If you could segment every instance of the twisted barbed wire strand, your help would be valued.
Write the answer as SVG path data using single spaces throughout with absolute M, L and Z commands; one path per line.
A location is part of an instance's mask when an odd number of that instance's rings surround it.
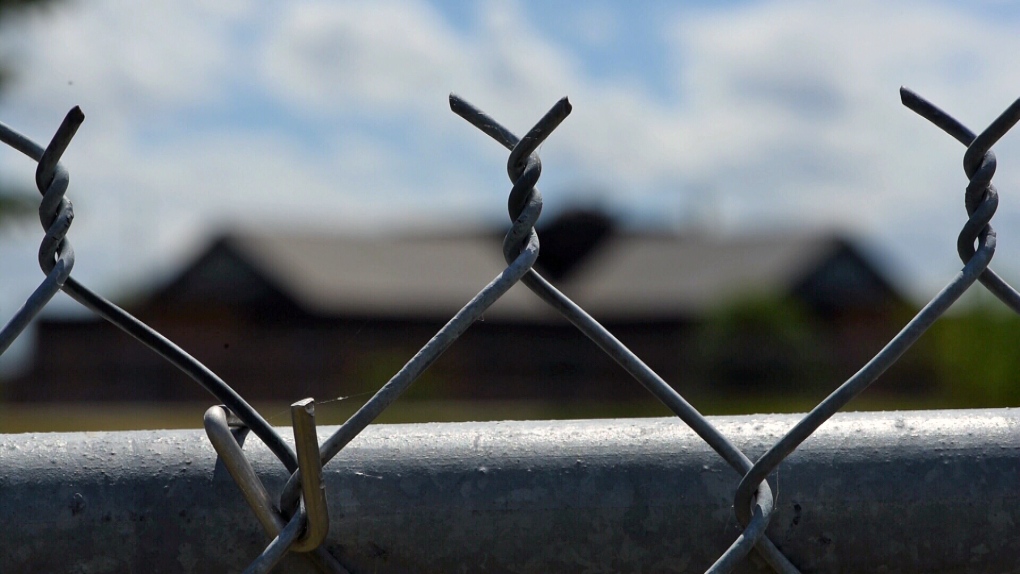
M 532 268 L 520 281 L 545 302 L 558 311 L 673 412 L 718 453 L 729 464 L 742 475 L 751 469 L 752 462 L 675 390 L 603 326 Z M 763 482 L 763 487 L 753 510 L 756 518 L 712 568 L 729 568 L 731 563 L 736 563 L 758 543 L 761 554 L 777 572 L 796 573 L 797 569 L 764 534 L 773 508 L 771 489 Z M 525 172 L 529 165 L 518 150 L 520 145 L 533 145 L 527 135 L 520 139 L 494 119 L 458 96 L 451 95 L 450 104 L 454 112 L 511 151 L 506 167 L 512 182 L 516 175 Z M 526 198 L 512 193 L 508 208 L 511 218 L 515 217 L 515 211 Z M 508 258 L 514 252 L 504 247 L 504 253 Z M 564 97 L 560 104 L 570 105 Z
M 43 148 L 27 137 L 0 123 L 0 140 L 38 163 L 35 178 L 37 186 L 43 195 L 39 210 L 40 220 L 45 231 L 38 258 L 40 266 L 47 277 L 0 332 L 0 355 L 4 352 L 59 289 L 76 301 L 116 326 L 158 354 L 193 379 L 223 403 L 250 427 L 292 473 L 298 466 L 296 455 L 290 447 L 259 413 L 218 376 L 175 344 L 122 309 L 90 290 L 69 275 L 74 262 L 74 252 L 66 236 L 73 218 L 73 207 L 65 195 L 70 177 L 59 161 L 84 118 L 83 112 L 76 106 L 67 115 L 47 148 Z
M 872 383 L 889 367 L 898 360 L 945 311 L 987 271 L 995 250 L 996 236 L 989 223 L 995 211 L 998 200 L 997 191 L 988 183 L 983 197 L 975 204 L 968 202 L 969 219 L 961 234 L 971 246 L 975 240 L 979 245 L 965 262 L 963 269 L 877 354 L 863 367 L 820 403 L 764 454 L 742 480 L 735 495 L 734 508 L 741 523 L 745 523 L 750 519 L 744 506 L 753 496 L 757 483 L 771 472 L 822 424 Z M 989 148 L 1020 119 L 1020 106 L 1015 103 L 977 138 L 970 138 L 972 151 L 968 157 L 984 158 L 990 153 Z M 933 113 L 926 117 L 951 134 L 953 129 L 962 134 L 963 125 L 942 112 L 940 117 Z M 903 102 L 910 107 L 914 100 L 907 95 Z M 994 171 L 994 160 L 982 162 Z M 975 166 L 974 160 L 967 160 L 964 166 Z M 904 89 L 901 94 L 911 93 Z
M 39 250 L 39 262 L 46 276 L 0 331 L 0 356 L 4 353 L 34 318 L 63 286 L 70 275 L 74 262 L 74 252 L 70 243 L 65 237 L 73 219 L 73 206 L 65 196 L 69 181 L 69 174 L 59 161 L 84 118 L 81 108 L 75 107 L 67 113 L 46 149 L 0 122 L 0 140 L 32 159 L 38 163 L 35 177 L 37 188 L 43 196 L 39 210 L 39 215 L 45 234 Z
M 461 309 L 374 395 L 321 445 L 320 452 L 324 466 L 391 404 L 497 300 L 530 271 L 538 257 L 539 241 L 534 227 L 541 213 L 542 203 L 540 194 L 531 194 L 540 173 L 539 162 L 529 160 L 527 169 L 522 168 L 520 177 L 515 182 L 508 201 L 516 203 L 522 198 L 526 198 L 504 240 L 504 249 L 516 252 L 507 260 L 508 266 Z M 569 102 L 560 101 L 530 129 L 526 145 L 529 149 L 527 157 L 531 158 L 534 151 L 570 113 Z M 298 500 L 300 473 L 293 473 L 281 493 L 279 506 L 285 513 L 292 512 Z
M 903 104 L 941 129 L 967 147 L 963 160 L 964 171 L 970 181 L 965 192 L 965 205 L 969 217 L 973 216 L 976 210 L 989 205 L 984 199 L 990 190 L 997 201 L 997 194 L 991 180 L 996 168 L 996 158 L 991 148 L 1017 121 L 1020 116 L 1020 99 L 1016 100 L 980 134 L 976 135 L 960 122 L 921 96 L 904 87 L 900 91 Z M 979 281 L 1016 313 L 1020 313 L 1020 294 L 990 268 L 981 273 Z M 957 244 L 958 253 L 962 261 L 966 262 L 975 254 L 974 241 L 982 229 L 975 227 L 980 219 L 970 218 L 960 233 Z

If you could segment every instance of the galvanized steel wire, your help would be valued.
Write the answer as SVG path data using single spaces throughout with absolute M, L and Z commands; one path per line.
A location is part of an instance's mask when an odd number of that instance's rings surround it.
M 664 380 L 584 310 L 533 269 L 541 246 L 535 227 L 544 204 L 537 186 L 543 168 L 536 150 L 570 114 L 572 107 L 566 97 L 558 102 L 521 138 L 497 121 L 455 94 L 450 96 L 450 109 L 508 150 L 507 173 L 511 184 L 507 208 L 512 225 L 501 246 L 507 266 L 460 309 L 402 368 L 320 446 L 315 433 L 314 404 L 308 399 L 295 403 L 292 409 L 296 453 L 270 424 L 221 378 L 172 342 L 70 277 L 76 256 L 67 237 L 74 213 L 66 194 L 70 175 L 59 161 L 85 117 L 79 108 L 71 109 L 45 148 L 0 122 L 0 140 L 38 162 L 35 180 L 42 197 L 39 213 L 44 233 L 38 259 L 45 278 L 0 332 L 1 355 L 60 289 L 139 341 L 195 380 L 222 403 L 205 412 L 206 434 L 270 540 L 262 554 L 253 558 L 245 572 L 267 572 L 289 552 L 299 552 L 324 572 L 349 572 L 322 544 L 330 525 L 321 478 L 323 466 L 333 459 L 392 403 L 499 298 L 519 282 L 561 314 L 686 424 L 742 478 L 734 492 L 733 509 L 743 531 L 707 571 L 729 572 L 755 548 L 776 572 L 800 572 L 765 533 L 776 504 L 767 477 L 814 432 L 891 366 L 977 281 L 1015 311 L 1020 313 L 1020 294 L 989 267 L 997 243 L 990 223 L 998 204 L 998 194 L 991 182 L 997 163 L 991 147 L 1020 120 L 1020 98 L 977 136 L 948 114 L 906 88 L 901 88 L 902 103 L 965 145 L 963 168 L 969 180 L 965 195 L 965 207 L 969 218 L 958 236 L 958 252 L 963 264 L 961 271 L 872 359 L 812 410 L 753 462 Z M 292 476 L 275 498 L 266 490 L 240 447 L 249 430 L 262 440 Z

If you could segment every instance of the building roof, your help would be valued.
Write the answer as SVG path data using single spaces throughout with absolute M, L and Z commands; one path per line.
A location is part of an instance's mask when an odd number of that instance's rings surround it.
M 392 237 L 354 237 L 245 230 L 223 234 L 210 249 L 158 295 L 173 298 L 191 276 L 214 277 L 222 283 L 213 288 L 227 299 L 241 287 L 213 269 L 201 270 L 212 261 L 236 258 L 285 299 L 317 316 L 369 316 L 399 318 L 449 318 L 505 268 L 499 237 L 491 235 Z M 849 297 L 847 289 L 880 290 L 897 297 L 886 279 L 847 241 L 834 234 L 799 234 L 727 237 L 613 233 L 598 241 L 570 272 L 553 283 L 593 316 L 606 319 L 641 320 L 697 316 L 740 295 L 784 296 L 793 293 L 822 268 L 833 270 L 845 279 L 831 278 L 828 283 L 842 285 L 839 297 Z M 484 315 L 499 320 L 542 321 L 555 319 L 558 315 L 522 285 L 516 285 Z
M 827 261 L 849 248 L 845 241 L 835 236 L 774 235 L 770 236 L 721 237 L 633 236 L 619 237 L 593 256 L 591 264 L 581 269 L 574 279 L 577 287 L 577 297 L 595 309 L 602 309 L 612 314 L 645 316 L 650 314 L 699 315 L 712 308 L 743 296 L 782 296 L 790 294 L 803 281 Z

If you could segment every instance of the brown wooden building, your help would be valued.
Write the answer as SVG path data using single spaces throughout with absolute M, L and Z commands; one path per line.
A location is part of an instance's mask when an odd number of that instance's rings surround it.
M 880 272 L 849 242 L 835 235 L 799 234 L 728 238 L 616 232 L 605 218 L 583 213 L 562 217 L 542 231 L 541 271 L 677 388 L 706 390 L 715 385 L 765 385 L 794 389 L 818 383 L 829 387 L 853 372 L 896 331 L 904 302 Z M 166 284 L 126 307 L 210 367 L 249 400 L 295 400 L 309 395 L 321 399 L 374 390 L 396 372 L 453 314 L 504 268 L 498 234 L 367 238 L 249 231 L 224 233 Z M 427 371 L 409 394 L 429 398 L 568 398 L 627 399 L 643 392 L 616 364 L 522 285 L 516 285 Z M 205 391 L 150 351 L 106 323 L 96 320 L 49 318 L 37 324 L 35 360 L 26 374 L 4 384 L 3 397 L 17 401 L 210 400 Z

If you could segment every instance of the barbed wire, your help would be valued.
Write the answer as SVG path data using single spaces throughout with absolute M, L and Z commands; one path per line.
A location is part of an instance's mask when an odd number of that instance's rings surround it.
M 0 140 L 37 162 L 36 185 L 42 195 L 39 212 L 44 234 L 39 251 L 39 264 L 46 277 L 0 331 L 1 355 L 59 290 L 138 340 L 192 378 L 223 404 L 209 408 L 203 420 L 208 438 L 271 542 L 244 572 L 268 572 L 289 552 L 301 553 L 322 572 L 347 573 L 348 569 L 323 546 L 330 524 L 322 478 L 323 468 L 413 384 L 488 308 L 519 282 L 569 321 L 686 424 L 742 477 L 734 492 L 733 510 L 743 530 L 707 572 L 731 572 L 754 548 L 776 572 L 793 573 L 800 571 L 765 534 L 776 503 L 767 477 L 815 431 L 890 368 L 977 280 L 1013 311 L 1020 313 L 1020 294 L 990 268 L 997 237 L 990 223 L 998 204 L 998 192 L 991 182 L 997 163 L 991 147 L 1020 120 L 1019 98 L 977 136 L 948 114 L 906 88 L 900 88 L 902 103 L 967 146 L 962 163 L 969 181 L 964 198 L 968 217 L 956 244 L 964 267 L 883 349 L 799 421 L 754 463 L 705 417 L 609 331 L 533 269 L 541 246 L 535 228 L 544 202 L 537 186 L 543 168 L 536 150 L 572 112 L 568 99 L 559 100 L 522 138 L 459 96 L 450 95 L 450 109 L 508 150 L 507 173 L 511 184 L 507 209 L 512 224 L 501 245 L 507 267 L 467 302 L 403 367 L 325 441 L 318 444 L 312 399 L 295 402 L 291 410 L 296 449 L 292 449 L 272 426 L 226 382 L 170 340 L 70 277 L 76 256 L 67 237 L 74 216 L 71 202 L 65 197 L 70 177 L 60 160 L 85 117 L 78 107 L 71 109 L 45 148 L 0 122 Z M 262 440 L 291 475 L 274 500 L 244 455 L 241 445 L 249 430 Z

